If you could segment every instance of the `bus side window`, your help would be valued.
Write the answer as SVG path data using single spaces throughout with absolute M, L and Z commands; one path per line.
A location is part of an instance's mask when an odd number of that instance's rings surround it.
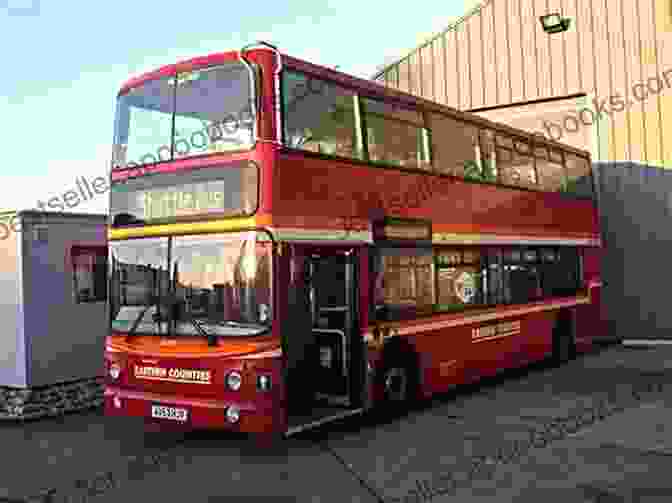
M 521 140 L 514 141 L 513 160 L 513 170 L 519 175 L 519 185 L 531 189 L 538 189 L 538 181 L 533 158 L 529 142 Z
M 363 154 L 358 147 L 355 117 L 355 100 L 353 92 L 330 82 L 307 76 L 298 72 L 287 70 L 283 72 L 283 87 L 285 135 L 285 143 L 292 148 L 341 157 L 362 159 Z
M 420 315 L 431 312 L 435 297 L 434 280 L 434 267 L 431 250 L 414 249 L 385 248 L 380 250 L 380 254 L 377 259 L 379 264 L 377 268 L 379 272 L 374 279 L 374 301 L 376 305 L 376 319 L 383 320 L 413 319 Z
M 434 170 L 440 174 L 453 175 L 462 178 L 480 179 L 479 158 L 479 150 L 478 131 L 476 127 L 467 123 L 436 113 L 431 113 L 431 121 L 434 161 Z
M 537 285 L 535 269 L 526 263 L 525 250 L 518 247 L 515 247 L 505 250 L 504 258 L 505 266 L 505 303 L 522 304 L 529 302 L 537 297 Z
M 498 181 L 498 172 L 496 160 L 495 149 L 494 131 L 487 129 L 480 129 L 479 132 L 480 160 L 482 177 L 483 181 L 494 183 Z
M 424 170 L 431 170 L 430 154 L 432 149 L 429 144 L 430 137 L 429 130 L 426 128 L 423 113 L 381 101 L 368 98 L 361 98 L 361 104 L 366 130 L 364 136 L 368 149 L 369 161 L 394 166 Z
M 580 287 L 580 267 L 578 250 L 572 247 L 554 248 L 544 248 L 540 250 L 542 265 L 542 288 L 545 297 L 558 296 L 568 296 L 575 295 Z
M 593 189 L 593 185 L 591 173 L 591 166 L 589 161 L 576 155 L 567 153 L 566 155 L 567 183 L 567 192 L 576 196 L 590 198 L 594 198 Z
M 486 303 L 492 305 L 505 303 L 505 277 L 504 266 L 502 260 L 502 250 L 498 248 L 489 248 L 486 253 L 487 275 L 486 281 L 487 285 L 487 292 Z
M 435 250 L 436 280 L 437 297 L 435 311 L 448 311 L 461 310 L 471 306 L 482 305 L 486 303 L 485 297 L 486 291 L 485 279 L 488 275 L 484 271 L 485 258 L 480 248 L 470 247 L 448 248 L 440 247 Z
M 544 146 L 537 146 L 534 153 L 535 155 L 536 171 L 538 175 L 540 189 L 547 192 L 558 192 L 563 191 L 566 184 L 565 177 L 565 173 L 562 162 L 558 162 L 555 160 L 550 160 L 548 149 Z

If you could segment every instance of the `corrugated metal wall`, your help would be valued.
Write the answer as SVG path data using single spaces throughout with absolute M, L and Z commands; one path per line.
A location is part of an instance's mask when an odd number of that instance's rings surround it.
M 624 339 L 653 339 L 672 338 L 672 310 L 670 306 L 669 286 L 672 279 L 669 264 L 672 253 L 672 235 L 669 230 L 672 213 L 672 171 L 663 170 L 634 163 L 594 163 L 598 177 L 602 225 L 605 250 L 602 273 L 604 284 L 602 298 L 606 316 L 609 321 L 609 336 Z
M 519 104 L 523 102 L 556 98 L 568 99 L 584 92 L 588 98 L 577 103 L 573 116 L 584 120 L 578 133 L 567 132 L 561 141 L 577 144 L 581 140 L 571 138 L 572 134 L 585 135 L 584 128 L 595 129 L 590 125 L 601 106 L 593 102 L 620 96 L 624 105 L 614 103 L 612 114 L 605 114 L 598 131 L 591 132 L 595 137 L 593 155 L 597 160 L 634 160 L 656 166 L 672 165 L 672 141 L 665 141 L 672 133 L 672 0 L 485 0 L 481 6 L 396 63 L 386 68 L 378 77 L 388 85 L 463 110 Z M 573 21 L 569 31 L 550 35 L 542 31 L 539 16 L 558 11 Z M 544 113 L 539 111 L 536 129 L 543 129 Z M 569 119 L 569 128 L 574 128 L 574 121 Z M 506 113 L 497 119 L 506 121 Z M 555 116 L 550 120 L 563 122 Z

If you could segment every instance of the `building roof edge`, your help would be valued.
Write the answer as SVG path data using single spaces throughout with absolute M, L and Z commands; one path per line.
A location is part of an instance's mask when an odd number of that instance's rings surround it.
M 375 80 L 382 76 L 388 69 L 399 64 L 404 60 L 414 53 L 428 45 L 446 33 L 454 30 L 468 19 L 477 14 L 485 7 L 492 3 L 495 0 L 482 0 L 480 3 L 465 14 L 450 24 L 443 30 L 431 36 L 423 42 L 407 52 L 401 57 L 397 59 L 392 63 L 386 64 L 374 73 L 370 80 Z

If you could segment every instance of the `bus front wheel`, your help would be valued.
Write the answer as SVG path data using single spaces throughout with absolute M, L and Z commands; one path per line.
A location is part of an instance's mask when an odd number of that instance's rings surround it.
M 418 384 L 417 380 L 417 368 L 410 356 L 395 355 L 390 358 L 385 359 L 379 374 L 379 383 L 382 393 L 382 408 L 388 411 L 399 412 L 413 403 L 417 397 Z

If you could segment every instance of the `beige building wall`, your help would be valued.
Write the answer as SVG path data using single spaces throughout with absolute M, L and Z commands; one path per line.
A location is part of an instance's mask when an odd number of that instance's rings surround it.
M 473 110 L 495 120 L 542 133 L 568 143 L 591 150 L 596 160 L 632 160 L 656 166 L 672 167 L 672 0 L 486 0 L 441 33 L 382 71 L 376 78 L 390 86 L 463 110 Z M 568 32 L 546 34 L 539 23 L 539 16 L 556 12 L 572 20 Z

